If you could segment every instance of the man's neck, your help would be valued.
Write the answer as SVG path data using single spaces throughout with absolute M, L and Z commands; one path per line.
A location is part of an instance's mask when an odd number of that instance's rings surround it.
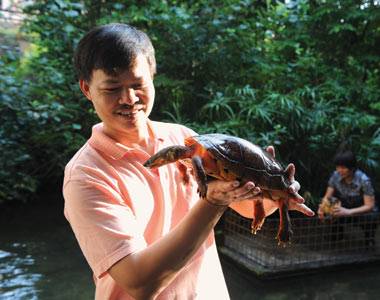
M 354 172 L 352 172 L 352 173 L 344 178 L 344 182 L 348 184 L 352 183 L 354 175 Z
M 141 127 L 137 130 L 130 130 L 127 132 L 111 130 L 106 127 L 103 128 L 105 134 L 109 136 L 115 140 L 119 143 L 131 148 L 136 148 L 148 152 L 149 154 L 153 154 L 154 148 L 154 142 L 153 144 L 154 135 L 149 125 L 147 123 L 146 126 Z

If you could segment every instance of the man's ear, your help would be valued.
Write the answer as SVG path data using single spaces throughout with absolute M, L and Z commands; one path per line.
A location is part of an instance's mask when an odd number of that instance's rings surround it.
M 87 98 L 88 100 L 92 101 L 92 98 L 90 92 L 90 88 L 88 82 L 83 79 L 80 79 L 79 81 L 79 85 L 82 92 Z

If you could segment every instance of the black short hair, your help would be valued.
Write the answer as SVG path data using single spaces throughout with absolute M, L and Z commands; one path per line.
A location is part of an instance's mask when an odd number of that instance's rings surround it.
M 349 150 L 345 150 L 347 151 L 343 151 L 336 154 L 334 158 L 334 162 L 335 166 L 344 166 L 351 170 L 356 169 L 357 165 L 357 161 L 355 156 L 353 152 Z
M 88 32 L 80 41 L 77 47 L 74 57 L 74 66 L 79 80 L 80 78 L 90 82 L 93 70 L 102 69 L 106 74 L 115 75 L 122 71 L 130 68 L 133 64 L 135 59 L 139 54 L 143 54 L 147 59 L 152 77 L 156 72 L 156 64 L 154 48 L 148 36 L 143 32 L 130 25 L 117 23 L 108 24 L 96 27 Z

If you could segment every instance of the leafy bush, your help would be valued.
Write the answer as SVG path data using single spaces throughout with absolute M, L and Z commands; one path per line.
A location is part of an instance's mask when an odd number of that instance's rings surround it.
M 78 89 L 71 62 L 74 49 L 82 34 L 95 25 L 116 22 L 129 23 L 147 32 L 155 45 L 159 72 L 155 79 L 156 91 L 156 105 L 151 118 L 186 124 L 199 132 L 224 132 L 240 136 L 262 146 L 273 144 L 276 148 L 278 157 L 286 163 L 291 161 L 296 164 L 297 176 L 304 190 L 320 195 L 324 190 L 328 176 L 332 169 L 331 159 L 338 148 L 351 147 L 358 155 L 361 165 L 376 180 L 379 176 L 380 131 L 379 126 L 380 96 L 380 59 L 376 52 L 380 47 L 380 33 L 377 27 L 380 19 L 379 4 L 368 1 L 289 1 L 285 4 L 279 1 L 204 1 L 120 1 L 116 3 L 100 1 L 37 1 L 25 9 L 29 17 L 22 28 L 34 46 L 34 51 L 27 58 L 1 59 L 4 67 L 0 79 L 2 94 L 1 110 L 4 127 L 0 136 L 7 159 L 2 162 L 0 177 L 6 179 L 0 199 L 18 198 L 35 191 L 37 187 L 61 178 L 63 167 L 74 152 L 89 137 L 91 126 L 97 120 L 90 106 Z

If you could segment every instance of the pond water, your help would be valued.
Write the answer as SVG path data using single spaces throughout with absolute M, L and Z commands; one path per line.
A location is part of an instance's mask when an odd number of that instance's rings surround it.
M 0 300 L 69 299 L 93 299 L 94 290 L 91 272 L 84 259 L 74 238 L 70 228 L 62 216 L 62 206 L 60 201 L 58 204 L 17 206 L 0 211 Z M 279 279 L 261 280 L 235 266 L 230 260 L 222 259 L 223 268 L 230 293 L 232 299 L 240 300 L 251 299 L 277 300 L 296 299 L 316 299 L 321 300 L 338 299 L 351 300 L 380 299 L 380 278 L 379 265 L 356 266 L 339 270 L 319 272 L 319 273 Z

